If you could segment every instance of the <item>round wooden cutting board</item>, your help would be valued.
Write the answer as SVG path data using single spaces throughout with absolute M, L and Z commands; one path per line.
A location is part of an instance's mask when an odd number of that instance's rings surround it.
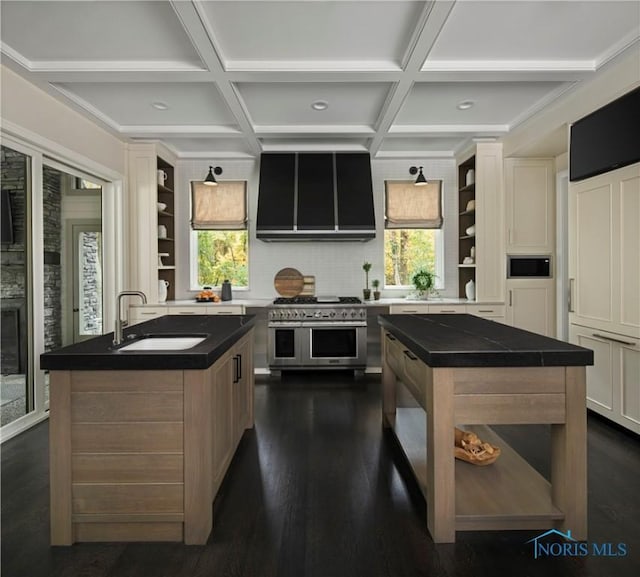
M 274 282 L 275 288 L 279 295 L 286 297 L 294 297 L 300 294 L 304 286 L 304 277 L 299 271 L 293 268 L 283 268 L 275 275 Z

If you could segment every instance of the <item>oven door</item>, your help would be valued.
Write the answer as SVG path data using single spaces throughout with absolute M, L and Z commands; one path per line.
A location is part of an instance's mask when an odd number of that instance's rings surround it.
M 325 368 L 334 367 L 353 367 L 366 368 L 366 323 L 351 323 L 343 325 L 319 322 L 321 323 L 304 323 L 302 343 L 303 349 L 303 362 L 305 366 Z
M 268 363 L 270 367 L 276 368 L 281 367 L 300 366 L 302 357 L 302 345 L 301 341 L 303 329 L 300 322 L 282 322 L 269 325 L 268 336 Z

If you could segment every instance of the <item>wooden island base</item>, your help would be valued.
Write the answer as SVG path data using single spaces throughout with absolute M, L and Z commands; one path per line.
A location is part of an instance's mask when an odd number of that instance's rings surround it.
M 419 359 L 389 332 L 383 330 L 384 353 L 383 366 L 383 425 L 393 430 L 413 470 L 427 502 L 427 523 L 430 534 L 436 543 L 455 542 L 456 531 L 475 530 L 548 529 L 570 530 L 577 540 L 587 538 L 587 506 L 585 366 L 527 367 L 431 367 Z M 551 483 L 546 480 L 500 438 L 487 424 L 542 424 L 551 424 Z M 492 466 L 480 467 L 454 459 L 454 431 L 456 426 L 475 432 L 482 439 L 502 449 L 502 455 Z M 405 387 L 416 403 L 398 402 Z
M 187 544 L 205 544 L 212 529 L 212 503 L 245 429 L 253 426 L 253 335 L 251 330 L 208 368 L 200 370 L 51 370 L 50 429 L 51 541 L 52 545 L 70 545 L 77 541 L 183 541 Z

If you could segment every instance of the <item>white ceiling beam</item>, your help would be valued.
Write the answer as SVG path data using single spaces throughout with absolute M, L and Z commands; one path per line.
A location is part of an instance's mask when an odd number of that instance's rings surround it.
M 221 95 L 226 103 L 244 135 L 248 147 L 252 153 L 259 155 L 261 151 L 261 145 L 255 134 L 245 107 L 234 87 L 227 77 L 224 70 L 219 56 L 214 48 L 214 37 L 212 28 L 208 23 L 203 9 L 199 2 L 194 1 L 190 2 L 171 0 L 173 8 L 200 57 L 211 73 Z
M 451 1 L 438 1 L 427 4 L 413 36 L 405 58 L 404 72 L 401 78 L 392 90 L 386 103 L 376 128 L 377 132 L 370 144 L 370 151 L 373 156 L 377 154 L 386 135 L 417 78 L 419 72 L 448 17 L 456 1 Z

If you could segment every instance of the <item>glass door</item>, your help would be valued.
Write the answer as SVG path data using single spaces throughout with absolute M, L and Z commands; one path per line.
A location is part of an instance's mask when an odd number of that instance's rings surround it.
M 100 223 L 94 224 L 82 224 L 72 225 L 73 249 L 72 268 L 73 283 L 72 296 L 73 302 L 72 311 L 73 343 L 78 342 L 102 334 L 102 235 Z
M 34 404 L 32 363 L 31 319 L 31 299 L 32 281 L 30 273 L 31 267 L 31 219 L 27 217 L 31 211 L 31 157 L 2 145 L 1 150 L 1 175 L 0 274 L 1 333 L 0 352 L 0 423 L 3 427 L 33 410 Z

